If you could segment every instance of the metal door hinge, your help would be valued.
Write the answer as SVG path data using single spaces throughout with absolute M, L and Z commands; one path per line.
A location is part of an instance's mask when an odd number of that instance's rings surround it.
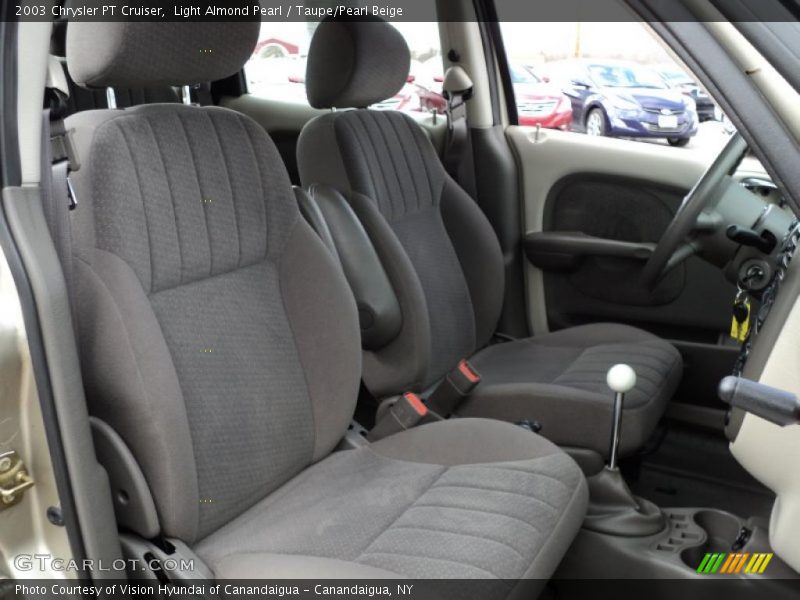
M 24 463 L 15 451 L 11 450 L 0 450 L 0 511 L 16 504 L 21 500 L 26 490 L 34 485 L 34 482 L 29 475 Z

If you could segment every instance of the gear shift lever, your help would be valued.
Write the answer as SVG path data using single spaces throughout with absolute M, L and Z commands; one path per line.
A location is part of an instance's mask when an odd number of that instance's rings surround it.
M 635 387 L 636 381 L 636 375 L 633 369 L 627 364 L 617 364 L 610 369 L 607 374 L 607 384 L 615 393 L 613 409 L 613 416 L 610 447 L 609 454 L 608 469 L 613 470 L 617 470 L 617 465 L 618 449 L 620 440 L 624 399 L 624 395 Z
M 618 467 L 618 453 L 621 435 L 624 396 L 633 389 L 636 383 L 636 372 L 627 364 L 617 364 L 608 371 L 606 380 L 609 387 L 614 393 L 613 415 L 608 463 L 607 467 L 588 479 L 590 494 L 590 503 L 584 527 L 590 530 L 607 534 L 632 537 L 652 535 L 664 529 L 665 519 L 659 508 L 651 502 L 634 496 L 624 480 Z

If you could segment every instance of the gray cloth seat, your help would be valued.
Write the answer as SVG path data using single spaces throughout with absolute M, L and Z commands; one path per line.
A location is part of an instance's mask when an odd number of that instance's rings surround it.
M 368 577 L 374 568 L 397 577 L 470 579 L 493 578 L 511 581 L 552 572 L 581 522 L 586 492 L 572 461 L 548 441 L 505 423 L 470 419 L 460 419 L 422 426 L 355 451 L 337 452 L 310 468 L 246 512 L 201 542 L 195 550 L 223 577 L 236 578 L 253 573 L 241 559 L 286 554 L 350 563 L 343 576 L 362 571 Z M 301 576 L 305 563 L 299 562 L 290 577 Z
M 612 324 L 550 334 L 488 348 L 502 309 L 505 284 L 503 257 L 495 232 L 480 208 L 446 172 L 424 131 L 407 114 L 363 108 L 393 96 L 402 86 L 409 69 L 409 50 L 402 36 L 386 22 L 327 20 L 320 23 L 310 44 L 306 76 L 308 100 L 314 108 L 358 108 L 354 110 L 338 110 L 315 118 L 303 129 L 298 144 L 298 166 L 304 187 L 330 186 L 344 193 L 372 241 L 398 298 L 405 323 L 399 335 L 383 347 L 364 350 L 364 384 L 379 399 L 407 390 L 422 391 L 430 388 L 463 359 L 469 356 L 484 379 L 463 414 L 511 420 L 534 419 L 544 423 L 543 434 L 564 445 L 592 449 L 603 455 L 607 454 L 613 395 L 605 386 L 605 371 L 616 362 L 629 361 L 641 375 L 624 413 L 622 451 L 634 452 L 652 432 L 680 380 L 682 369 L 680 356 L 671 344 L 633 328 Z
M 152 495 L 158 531 L 133 530 L 147 540 L 158 534 L 183 541 L 204 559 L 218 578 L 305 577 L 445 577 L 530 578 L 534 587 L 550 576 L 580 527 L 587 505 L 587 485 L 576 463 L 548 441 L 507 424 L 479 419 L 431 424 L 358 449 L 333 452 L 349 428 L 359 388 L 361 360 L 356 305 L 340 268 L 299 212 L 285 167 L 268 135 L 250 118 L 223 108 L 162 104 L 119 110 L 83 111 L 68 118 L 81 164 L 71 177 L 81 203 L 71 214 L 77 328 L 83 378 L 91 414 L 111 426 L 131 452 Z M 226 77 L 240 69 L 255 45 L 260 23 L 74 23 L 68 31 L 68 62 L 77 82 L 93 87 L 149 83 L 180 85 Z M 516 584 L 501 588 L 498 598 L 516 591 Z M 200 46 L 209 52 L 186 51 Z
M 637 372 L 637 385 L 626 397 L 623 411 L 624 429 L 620 449 L 623 454 L 630 454 L 643 445 L 675 390 L 683 363 L 677 350 L 657 337 L 635 328 L 612 324 L 595 324 L 571 328 L 547 335 L 490 346 L 473 356 L 472 363 L 484 378 L 477 390 L 459 410 L 462 415 L 477 415 L 510 421 L 537 420 L 542 426 L 541 433 L 557 444 L 570 446 L 580 439 L 580 447 L 593 449 L 602 454 L 606 453 L 610 439 L 609 392 L 605 379 L 608 369 L 615 364 L 628 363 Z

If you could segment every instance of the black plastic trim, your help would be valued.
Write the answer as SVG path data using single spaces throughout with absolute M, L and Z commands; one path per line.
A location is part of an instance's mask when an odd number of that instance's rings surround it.
M 486 33 L 488 33 L 494 56 L 499 69 L 499 73 L 505 99 L 505 105 L 508 118 L 509 124 L 515 125 L 519 123 L 518 113 L 513 85 L 511 78 L 510 67 L 505 49 L 500 22 L 497 15 L 493 0 L 485 0 L 490 6 L 489 12 L 491 17 L 490 21 L 486 25 Z M 499 106 L 499 96 L 493 99 L 493 107 Z M 500 120 L 495 120 L 496 125 Z
M 11 4 L 4 4 L 0 21 L 0 34 L 2 58 L 0 62 L 0 83 L 2 115 L 0 119 L 0 184 L 4 187 L 21 185 L 21 172 L 17 131 L 16 126 L 17 86 L 7 84 L 17 80 L 16 59 L 16 27 Z
M 501 121 L 499 109 L 500 102 L 496 74 L 497 76 L 496 66 L 497 54 L 489 21 L 496 20 L 496 11 L 494 5 L 493 0 L 475 0 L 474 4 L 475 12 L 481 34 L 481 39 L 488 77 L 490 99 L 492 111 L 492 121 L 494 125 L 500 125 Z
M 210 87 L 212 99 L 217 106 L 223 97 L 239 97 L 247 92 L 246 78 L 244 72 L 244 67 L 241 70 L 226 78 L 218 81 L 211 82 Z

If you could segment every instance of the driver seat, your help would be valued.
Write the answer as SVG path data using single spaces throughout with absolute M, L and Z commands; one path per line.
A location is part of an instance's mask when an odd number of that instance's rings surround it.
M 628 363 L 637 371 L 638 383 L 625 399 L 621 454 L 634 453 L 649 438 L 682 377 L 682 359 L 674 346 L 640 329 L 618 324 L 593 324 L 501 344 L 489 345 L 503 307 L 504 267 L 499 242 L 487 218 L 465 191 L 447 174 L 427 135 L 409 116 L 396 111 L 368 110 L 367 106 L 393 97 L 405 84 L 410 66 L 410 52 L 400 33 L 386 22 L 326 20 L 318 26 L 309 49 L 306 78 L 308 99 L 314 108 L 357 108 L 329 112 L 307 123 L 298 141 L 298 162 L 302 184 L 312 192 L 332 187 L 344 194 L 375 248 L 399 302 L 404 323 L 396 338 L 381 348 L 364 348 L 363 381 L 372 394 L 380 398 L 411 390 L 428 390 L 467 356 L 483 380 L 457 413 L 461 416 L 483 416 L 514 422 L 533 419 L 542 425 L 541 434 L 560 445 L 592 450 L 604 457 L 608 454 L 613 396 L 605 382 L 606 371 L 616 363 Z M 324 203 L 327 194 L 317 193 L 316 200 Z

